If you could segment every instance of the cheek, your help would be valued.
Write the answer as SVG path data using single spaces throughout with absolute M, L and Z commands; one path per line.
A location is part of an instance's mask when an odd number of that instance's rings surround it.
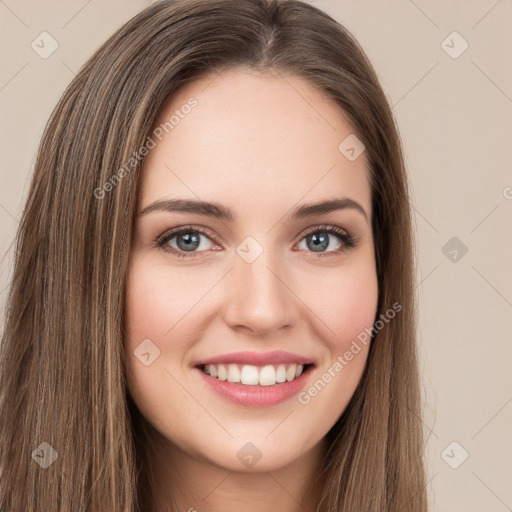
M 127 281 L 125 311 L 125 338 L 124 342 L 127 385 L 130 393 L 141 413 L 157 428 L 168 425 L 170 420 L 183 406 L 183 399 L 179 384 L 172 378 L 183 361 L 187 348 L 187 336 L 183 331 L 186 327 L 188 317 L 186 313 L 191 308 L 195 289 L 188 278 L 187 282 L 177 273 L 166 272 L 162 265 L 150 258 L 135 256 L 131 261 Z
M 348 350 L 353 340 L 357 339 L 360 334 L 373 325 L 377 309 L 378 295 L 378 286 L 373 274 L 361 276 L 349 276 L 339 288 L 330 292 L 330 304 L 325 304 L 326 320 L 336 335 L 329 338 L 331 347 L 338 353 L 342 353 Z
M 150 258 L 140 258 L 133 261 L 130 267 L 127 285 L 126 312 L 126 323 L 128 343 L 132 348 L 146 338 L 158 340 L 162 349 L 166 346 L 181 346 L 180 339 L 187 339 L 179 334 L 188 325 L 187 321 L 196 314 L 197 310 L 201 308 L 201 300 L 214 282 L 214 278 L 210 284 L 203 274 L 191 272 L 172 272 L 166 267 Z
M 175 331 L 173 327 L 184 313 L 180 311 L 182 303 L 179 299 L 181 289 L 177 284 L 175 278 L 172 283 L 166 272 L 163 272 L 161 266 L 147 259 L 135 257 L 131 262 L 128 275 L 126 293 L 125 346 L 129 380 L 137 380 L 138 387 L 143 386 L 149 375 L 154 378 L 155 369 L 159 368 L 166 357 L 167 352 L 176 353 L 173 347 L 163 340 L 177 339 L 168 335 Z M 150 353 L 149 359 L 151 363 L 145 366 L 137 356 L 139 352 Z M 140 350 L 141 344 L 145 347 L 144 351 Z
M 297 396 L 298 401 L 327 424 L 333 425 L 344 411 L 355 391 L 359 383 L 365 367 L 371 338 L 370 333 L 376 317 L 378 298 L 378 283 L 375 269 L 370 260 L 368 264 L 344 269 L 340 268 L 336 269 L 330 274 L 318 272 L 318 278 L 303 285 L 301 293 L 311 310 L 310 323 L 315 325 L 325 347 L 326 352 L 313 382 Z
M 182 371 L 189 363 L 187 358 L 191 347 L 201 336 L 202 323 L 207 318 L 209 303 L 208 291 L 218 282 L 219 276 L 214 272 L 174 271 L 157 259 L 147 255 L 133 255 L 128 274 L 126 294 L 125 341 L 127 383 L 130 391 L 140 409 L 145 411 L 151 416 L 159 409 L 160 401 L 164 401 L 167 410 L 179 409 L 179 403 L 183 394 L 180 390 L 180 384 L 171 377 L 176 376 L 180 382 L 190 377 Z M 152 362 L 146 366 L 143 359 L 148 359 Z M 145 358 L 140 356 L 149 353 Z
M 315 317 L 322 340 L 327 346 L 332 355 L 343 353 L 350 348 L 351 342 L 373 325 L 377 311 L 378 297 L 378 285 L 375 267 L 370 258 L 368 263 L 345 268 L 333 268 L 329 273 L 323 269 L 311 278 L 304 280 L 299 293 L 312 312 L 311 318 Z

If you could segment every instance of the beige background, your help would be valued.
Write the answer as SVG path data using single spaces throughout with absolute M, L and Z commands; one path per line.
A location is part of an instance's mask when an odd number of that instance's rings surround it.
M 443 0 L 319 0 L 312 3 L 332 14 L 357 37 L 377 70 L 400 127 L 414 195 L 419 252 L 418 292 L 420 301 L 421 351 L 426 402 L 425 429 L 428 434 L 429 488 L 433 511 L 498 512 L 512 511 L 512 371 L 512 59 L 512 0 L 447 1 Z M 4 0 L 0 0 L 1 46 L 0 106 L 2 117 L 1 129 L 0 246 L 0 308 L 5 306 L 5 292 L 12 266 L 12 244 L 32 171 L 37 144 L 49 114 L 72 77 L 94 50 L 121 24 L 151 2 L 140 0 Z M 43 60 L 31 47 L 31 43 L 46 30 L 60 45 L 51 56 Z M 470 45 L 459 57 L 453 58 L 463 47 L 465 41 Z M 443 249 L 451 237 L 458 237 L 452 244 Z M 468 249 L 462 256 L 461 243 Z M 465 452 L 470 455 L 461 465 Z

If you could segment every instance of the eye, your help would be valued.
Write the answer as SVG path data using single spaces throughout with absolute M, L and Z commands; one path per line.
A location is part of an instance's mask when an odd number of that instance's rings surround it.
M 179 257 L 195 257 L 195 252 L 203 252 L 211 248 L 213 236 L 204 228 L 188 226 L 184 226 L 167 232 L 156 241 L 156 245 L 164 251 L 172 253 Z M 206 240 L 209 240 L 210 245 Z M 218 248 L 214 250 L 220 250 Z
M 210 231 L 204 228 L 196 226 L 183 226 L 166 232 L 155 241 L 156 246 L 164 251 L 175 255 L 179 257 L 197 257 L 197 253 L 204 252 L 210 250 L 221 250 L 221 246 L 214 244 L 215 237 Z M 306 248 L 302 247 L 301 250 L 313 253 L 312 256 L 336 255 L 357 245 L 356 240 L 350 233 L 336 226 L 326 225 L 315 226 L 307 230 L 303 236 L 299 244 L 305 242 Z M 334 237 L 338 242 L 337 246 L 332 250 L 326 250 L 332 245 L 331 241 Z
M 325 225 L 321 226 L 316 226 L 309 229 L 300 241 L 305 243 L 305 250 L 311 249 L 311 252 L 318 256 L 323 256 L 325 252 L 331 255 L 336 255 L 340 253 L 356 246 L 356 239 L 349 233 L 336 226 Z M 332 250 L 325 250 L 331 246 L 331 241 L 333 237 L 338 238 L 338 245 Z

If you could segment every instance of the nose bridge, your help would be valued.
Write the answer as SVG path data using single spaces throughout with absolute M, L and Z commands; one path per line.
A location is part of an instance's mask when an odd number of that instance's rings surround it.
M 228 296 L 228 302 L 225 319 L 227 323 L 232 327 L 244 326 L 250 330 L 260 334 L 268 333 L 288 325 L 292 322 L 293 295 L 282 280 L 279 264 L 269 251 L 260 249 L 261 253 L 253 260 L 248 256 L 251 251 L 257 251 L 257 246 L 249 240 L 248 244 L 241 243 L 234 260 L 234 269 L 230 274 Z M 246 254 L 242 251 L 248 248 Z

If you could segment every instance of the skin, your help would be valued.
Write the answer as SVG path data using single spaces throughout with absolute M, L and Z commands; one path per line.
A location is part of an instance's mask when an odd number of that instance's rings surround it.
M 174 502 L 178 510 L 228 510 L 297 512 L 312 509 L 318 497 L 309 493 L 303 501 L 301 492 L 319 470 L 326 446 L 324 437 L 345 409 L 360 380 L 370 347 L 365 345 L 308 404 L 300 404 L 296 396 L 277 405 L 255 408 L 233 404 L 210 389 L 192 366 L 198 360 L 232 352 L 247 350 L 263 352 L 281 349 L 308 357 L 316 363 L 304 390 L 318 380 L 376 318 L 378 290 L 371 219 L 371 190 L 365 153 L 351 162 L 337 148 L 353 130 L 336 104 L 302 78 L 291 74 L 258 72 L 239 67 L 189 83 L 175 94 L 163 108 L 159 122 L 164 122 L 193 96 L 198 105 L 150 150 L 144 163 L 139 192 L 139 203 L 127 282 L 126 325 L 127 374 L 129 393 L 154 431 L 158 456 L 153 457 L 160 510 L 166 510 Z M 200 214 L 163 211 L 141 212 L 154 201 L 173 198 L 198 199 L 219 203 L 235 211 L 236 221 L 221 220 Z M 160 248 L 154 242 L 169 229 L 189 225 L 206 227 L 215 238 L 201 235 L 201 246 L 195 250 L 196 257 L 179 257 Z M 353 207 L 288 222 L 287 216 L 297 205 L 344 197 L 355 200 L 364 208 L 367 218 Z M 334 234 L 329 234 L 329 246 L 318 253 L 304 236 L 305 229 L 324 224 L 335 225 L 356 237 L 357 246 L 335 254 L 343 242 Z M 235 250 L 247 236 L 254 237 L 264 252 L 249 264 Z M 160 355 L 147 367 L 134 355 L 135 348 L 147 338 L 160 350 Z M 236 455 L 247 442 L 253 443 L 263 456 L 251 467 L 246 467 Z M 166 244 L 180 252 L 177 237 Z

